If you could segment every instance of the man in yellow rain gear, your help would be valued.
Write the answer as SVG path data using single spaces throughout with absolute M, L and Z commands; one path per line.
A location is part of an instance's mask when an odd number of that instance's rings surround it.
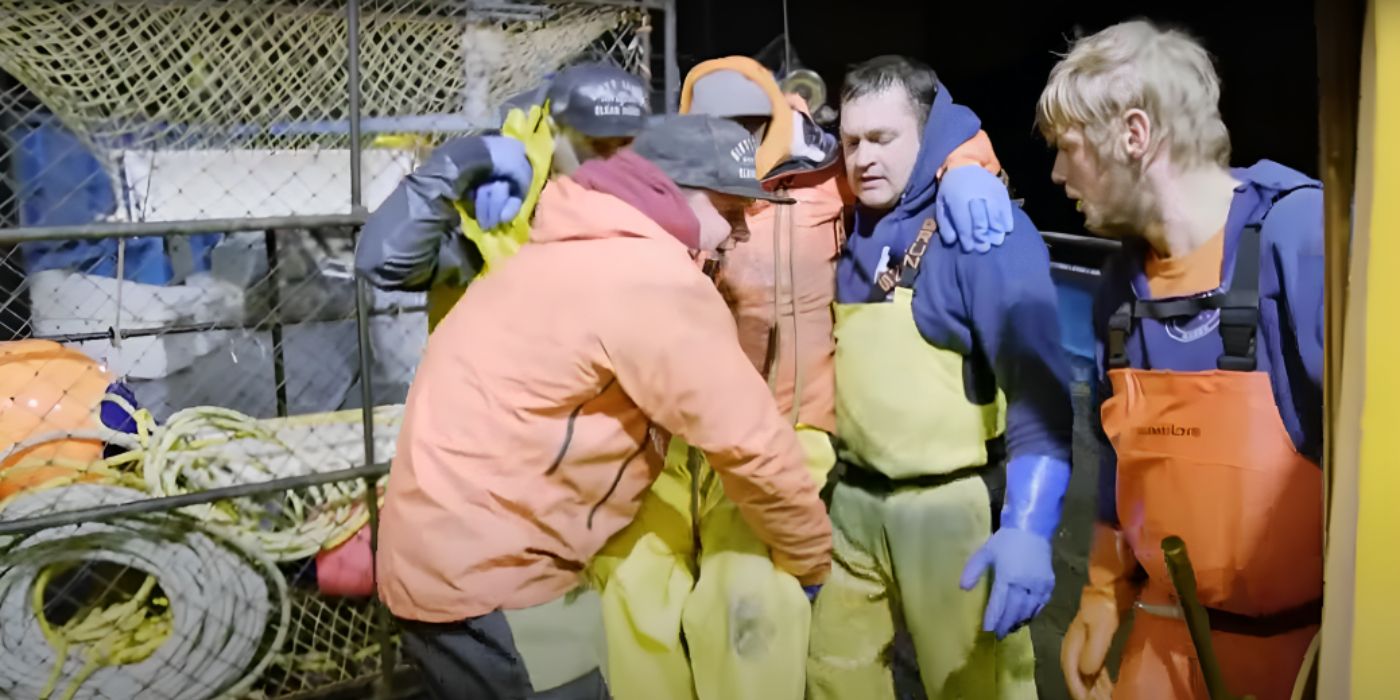
M 649 113 L 646 86 L 640 78 L 611 65 L 589 63 L 566 68 L 537 89 L 514 99 L 500 133 L 452 139 L 436 149 L 422 165 L 406 177 L 365 223 L 356 254 L 356 266 L 374 286 L 388 290 L 429 292 L 429 330 L 445 316 L 470 282 L 514 253 L 527 240 L 533 206 L 551 173 L 568 174 L 589 159 L 608 156 L 630 143 Z
M 1036 697 L 1033 653 L 1027 624 L 1048 602 L 1054 583 L 1051 548 L 1070 471 L 1071 414 L 1067 362 L 1060 344 L 1056 300 L 1045 243 L 1026 214 L 997 197 L 974 199 L 970 210 L 947 209 L 944 192 L 956 188 L 1006 192 L 983 168 L 953 167 L 960 151 L 995 161 L 976 113 L 958 104 L 930 67 L 910 58 L 884 55 L 852 68 L 843 86 L 840 130 L 849 184 L 860 202 L 837 266 L 835 321 L 836 411 L 842 473 L 829 502 L 834 534 L 833 572 L 814 607 L 808 686 L 811 698 L 895 698 L 888 653 L 899 620 L 908 628 L 926 694 L 930 699 L 977 698 L 1016 700 Z M 966 211 L 974 222 L 995 222 L 1007 234 L 989 250 L 954 248 L 941 233 Z

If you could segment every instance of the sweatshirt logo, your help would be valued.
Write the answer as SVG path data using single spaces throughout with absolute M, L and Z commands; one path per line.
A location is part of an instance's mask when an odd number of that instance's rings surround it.
M 1210 335 L 1219 327 L 1220 317 L 1218 309 L 1209 309 L 1192 318 L 1178 319 L 1171 319 L 1162 324 L 1167 336 L 1179 343 L 1191 343 Z
M 1142 426 L 1137 428 L 1137 434 L 1141 436 L 1176 437 L 1183 437 L 1198 438 L 1203 434 L 1199 427 L 1187 426 L 1182 426 L 1174 424 L 1163 424 L 1152 426 Z

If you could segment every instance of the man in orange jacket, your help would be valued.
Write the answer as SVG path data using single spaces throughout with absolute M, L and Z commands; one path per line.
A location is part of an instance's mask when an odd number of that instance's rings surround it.
M 434 331 L 410 393 L 380 522 L 379 596 L 403 625 L 405 649 L 422 667 L 436 697 L 521 698 L 557 687 L 551 698 L 605 698 L 597 668 L 598 599 L 579 589 L 582 571 L 604 543 L 633 519 L 658 470 L 645 463 L 656 427 L 708 453 L 720 481 L 771 557 L 771 565 L 793 577 L 793 586 L 820 584 L 830 565 L 830 528 L 816 486 L 803 473 L 800 446 L 740 350 L 731 318 L 714 286 L 694 265 L 688 251 L 716 249 L 742 228 L 742 208 L 750 198 L 776 199 L 754 181 L 750 137 L 727 120 L 693 116 L 663 118 L 643 131 L 631 149 L 558 178 L 543 194 L 529 241 L 507 266 L 480 280 Z

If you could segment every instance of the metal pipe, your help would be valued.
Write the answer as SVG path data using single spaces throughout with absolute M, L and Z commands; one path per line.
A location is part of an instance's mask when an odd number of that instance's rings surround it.
M 26 535 L 48 529 L 90 522 L 103 522 L 122 517 L 171 511 L 190 506 L 200 505 L 238 498 L 258 496 L 332 483 L 362 479 L 377 479 L 388 473 L 389 465 L 384 463 L 331 472 L 303 475 L 255 483 L 197 491 L 192 493 L 145 499 L 129 503 L 105 505 L 7 521 L 0 521 L 0 536 Z
M 386 20 L 403 21 L 422 20 L 432 12 L 457 12 L 464 3 L 481 5 L 482 9 L 470 8 L 486 17 L 491 17 L 491 4 L 507 7 L 502 1 L 473 3 L 469 0 L 430 0 L 422 4 L 427 12 L 419 14 L 406 10 L 400 11 L 369 10 L 360 12 L 362 18 L 377 21 Z M 216 6 L 220 10 L 226 7 L 240 9 L 269 10 L 281 14 L 323 16 L 340 13 L 339 9 L 330 9 L 317 4 L 291 0 L 221 0 Z M 106 0 L 118 4 L 152 7 L 179 7 L 200 11 L 212 10 L 210 0 Z M 626 7 L 641 7 L 659 9 L 666 0 L 567 0 L 572 3 L 581 4 Z M 496 16 L 508 16 L 509 12 L 498 12 Z M 524 4 L 522 8 L 529 9 L 532 5 Z
M 352 213 L 363 215 L 362 184 L 362 164 L 360 46 L 361 18 L 359 0 L 346 0 L 346 9 L 348 40 L 347 57 L 351 161 L 350 166 L 350 196 Z M 355 278 L 356 290 L 356 309 L 362 409 L 362 426 L 365 460 L 368 465 L 375 462 L 373 411 L 374 406 L 372 364 L 372 348 L 370 344 L 370 285 L 357 271 Z M 386 607 L 381 604 L 376 607 L 376 624 L 381 666 L 380 681 L 375 687 L 375 698 L 388 699 L 392 693 L 395 651 L 392 645 L 392 624 Z M 378 529 L 379 525 L 378 492 L 375 478 L 366 477 L 366 501 L 372 565 L 377 572 Z
M 360 67 L 360 11 L 359 0 L 347 0 L 347 29 L 348 35 L 347 50 L 348 96 L 350 152 L 350 201 L 352 213 L 363 213 L 362 184 L 361 84 Z
M 374 405 L 372 368 L 373 356 L 369 324 L 370 318 L 369 312 L 371 288 L 362 276 L 356 275 L 357 296 L 356 303 L 364 448 L 366 463 L 373 463 L 375 459 L 373 412 Z M 376 621 L 380 647 L 381 675 L 382 682 L 376 687 L 376 698 L 387 698 L 391 694 L 393 685 L 392 672 L 395 667 L 395 655 L 391 643 L 392 630 L 387 608 L 381 605 L 376 608 Z M 371 559 L 377 572 L 377 565 L 379 514 L 378 491 L 373 479 L 367 478 L 366 502 L 370 540 Z
M 1194 573 L 1184 541 L 1175 535 L 1163 539 L 1161 544 L 1166 566 L 1176 591 L 1206 684 L 1210 700 L 1235 700 L 1227 688 L 1213 647 L 1207 611 L 1199 601 Z
M 364 214 L 339 214 L 335 215 L 289 216 L 251 218 L 232 218 L 159 222 L 141 222 L 99 223 L 65 226 L 40 226 L 0 228 L 0 243 L 16 243 L 52 240 L 86 240 L 157 235 L 190 235 L 258 231 L 361 226 L 365 220 Z
M 679 109 L 679 94 L 681 82 L 679 67 L 677 59 L 677 31 L 676 0 L 664 0 L 664 42 L 665 62 L 664 75 L 666 95 L 665 112 L 672 112 Z
M 1041 231 L 1041 236 L 1047 243 L 1054 244 L 1058 243 L 1067 245 L 1111 251 L 1117 251 L 1123 246 L 1119 241 L 1083 235 L 1044 231 Z
M 288 403 L 283 328 L 280 323 L 272 323 L 270 329 L 272 342 L 274 389 L 276 398 L 277 416 L 282 417 L 288 416 Z M 264 233 L 265 248 L 269 272 L 269 301 L 271 308 L 275 310 L 281 308 L 278 252 L 275 234 L 271 229 Z M 365 462 L 372 463 L 372 459 Z
M 1102 274 L 1100 270 L 1073 264 L 1057 262 L 1052 260 L 1050 263 L 1050 269 L 1074 273 L 1089 276 L 1098 277 Z
M 66 344 L 104 340 L 119 340 L 144 337 L 241 330 L 259 332 L 269 331 L 274 323 L 285 326 L 318 323 L 336 323 L 356 320 L 356 315 L 332 315 L 285 318 L 275 313 L 254 324 L 238 322 L 175 325 L 138 329 L 108 329 L 107 331 L 48 335 L 36 334 L 28 337 Z M 387 309 L 372 311 L 370 315 L 374 317 L 394 316 L 412 313 L 426 313 L 427 305 L 406 307 L 391 307 Z
M 614 6 L 629 7 L 627 6 L 654 9 L 661 9 L 669 4 L 674 0 L 569 0 L 573 2 L 584 4 Z
M 649 101 L 654 88 L 652 65 L 653 51 L 653 44 L 652 37 L 653 31 L 652 18 L 649 11 L 642 11 L 642 24 L 637 31 L 636 38 L 641 45 L 643 59 L 639 67 L 642 79 L 646 86 Z

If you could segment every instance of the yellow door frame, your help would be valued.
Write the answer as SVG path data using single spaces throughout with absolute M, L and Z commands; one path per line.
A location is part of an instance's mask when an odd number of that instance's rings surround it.
M 1362 46 L 1356 152 L 1354 212 L 1346 277 L 1329 286 L 1329 294 L 1346 294 L 1341 348 L 1328 347 L 1333 360 L 1341 359 L 1331 376 L 1337 382 L 1330 412 L 1329 466 L 1330 479 L 1326 593 L 1317 697 L 1330 699 L 1400 697 L 1400 667 L 1394 654 L 1400 643 L 1400 503 L 1400 345 L 1400 314 L 1395 309 L 1400 293 L 1400 175 L 1400 0 L 1372 0 L 1366 9 Z M 1334 243 L 1347 232 L 1328 230 Z M 1330 194 L 1350 199 L 1344 189 Z

